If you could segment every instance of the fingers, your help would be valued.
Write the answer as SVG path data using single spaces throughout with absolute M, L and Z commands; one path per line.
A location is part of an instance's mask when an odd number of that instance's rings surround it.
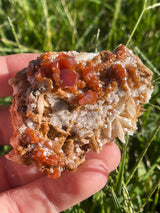
M 6 56 L 0 56 L 0 97 L 8 96 L 12 94 L 12 90 L 8 83 L 9 78 L 13 77 L 15 74 L 17 72 L 21 70 L 27 66 L 29 62 L 30 61 L 36 59 L 39 54 L 34 54 L 29 53 L 25 54 L 18 54 Z
M 5 179 L 6 184 L 0 184 L 0 192 L 27 184 L 43 176 L 38 170 L 36 166 L 26 166 L 16 163 L 4 158 L 5 157 L 1 157 L 0 164 L 0 169 L 1 167 L 0 174 L 0 182 L 4 180 Z M 104 146 L 102 152 L 99 153 L 99 154 L 91 152 L 87 154 L 86 160 L 95 159 L 101 160 L 105 162 L 108 168 L 109 173 L 110 172 L 116 168 L 120 161 L 120 153 L 119 149 L 115 143 L 111 143 Z M 116 155 L 116 157 L 113 156 Z
M 4 145 L 9 144 L 10 139 L 12 135 L 12 127 L 10 117 L 9 110 L 9 106 L 0 106 L 0 145 Z
M 22 186 L 31 182 L 35 180 L 44 176 L 41 172 L 38 171 L 37 167 L 33 165 L 29 166 L 22 165 L 9 160 L 4 157 L 6 156 L 1 156 L 0 159 L 0 192 L 2 192 L 6 190 L 12 189 L 17 187 Z
M 63 172 L 60 179 L 56 180 L 46 177 L 41 178 L 31 183 L 17 189 L 12 190 L 1 194 L 0 199 L 0 204 L 3 203 L 0 208 L 4 208 L 8 206 L 8 200 L 10 200 L 13 208 L 19 208 L 23 213 L 28 212 L 51 212 L 62 211 L 68 208 L 85 199 L 100 190 L 106 183 L 108 176 L 108 172 L 116 168 L 120 160 L 120 153 L 115 143 L 111 143 L 104 146 L 104 150 L 102 151 L 103 161 L 99 153 L 94 155 L 90 154 L 89 153 L 88 160 L 79 167 L 76 172 Z M 108 155 L 111 151 L 112 155 Z M 30 205 L 27 204 L 30 203 Z
M 6 57 L 4 56 L 0 56 L 0 97 L 8 96 L 10 95 L 12 91 L 10 86 L 8 85 L 8 81 L 10 77 L 10 76 L 7 64 Z
M 118 147 L 115 143 L 111 142 L 113 143 L 109 143 L 105 145 L 104 144 L 102 151 L 100 153 L 96 153 L 92 151 L 89 152 L 87 156 L 86 160 L 89 159 L 99 159 L 103 160 L 106 164 L 108 168 L 109 172 L 113 171 L 119 164 L 121 156 L 121 155 L 120 151 Z
M 106 166 L 104 162 L 100 160 L 90 160 L 84 164 L 77 172 L 69 172 L 63 173 L 62 177 L 57 180 L 53 180 L 47 177 L 39 179 L 40 180 L 31 183 L 16 190 L 12 190 L 7 193 L 1 194 L 0 199 L 0 209 L 3 213 L 3 208 L 6 209 L 6 205 L 8 207 L 8 203 L 9 201 L 11 206 L 8 210 L 9 213 L 11 210 L 11 208 L 17 210 L 17 205 L 21 212 L 25 213 L 32 212 L 57 212 L 62 211 L 72 206 L 90 196 L 102 188 L 105 184 L 107 180 L 107 170 Z

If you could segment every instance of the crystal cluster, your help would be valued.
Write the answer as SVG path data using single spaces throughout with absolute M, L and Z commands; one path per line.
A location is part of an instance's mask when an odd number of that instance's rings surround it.
M 113 52 L 107 51 L 103 51 L 99 53 L 80 53 L 75 51 L 63 52 L 49 52 L 42 54 L 35 60 L 30 62 L 27 68 L 17 73 L 10 81 L 14 91 L 13 96 L 12 105 L 10 110 L 14 133 L 11 142 L 13 149 L 8 155 L 10 159 L 27 165 L 36 164 L 40 171 L 54 178 L 58 178 L 63 170 L 75 170 L 85 159 L 86 153 L 91 149 L 97 152 L 101 151 L 103 144 L 113 141 L 118 137 L 123 142 L 125 142 L 125 134 L 133 134 L 136 129 L 136 123 L 137 119 L 143 112 L 143 104 L 149 101 L 153 88 L 151 82 L 152 72 L 127 48 L 123 45 L 119 45 Z

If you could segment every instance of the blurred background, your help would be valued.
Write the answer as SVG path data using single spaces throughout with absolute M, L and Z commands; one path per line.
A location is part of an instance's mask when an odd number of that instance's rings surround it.
M 154 87 L 154 91 L 149 104 L 145 105 L 145 113 L 139 119 L 137 132 L 131 137 L 127 138 L 127 142 L 124 146 L 117 139 L 117 142 L 122 152 L 122 160 L 120 165 L 117 170 L 111 173 L 108 183 L 102 190 L 83 202 L 65 211 L 68 213 L 108 213 L 113 212 L 117 213 L 126 212 L 126 213 L 143 212 L 151 213 L 160 212 L 160 196 L 159 192 L 160 184 L 160 95 L 160 4 L 158 0 L 61 0 L 0 0 L 0 56 L 4 55 L 28 52 L 39 53 L 49 51 L 58 51 L 71 50 L 93 52 L 97 52 L 103 50 L 113 50 L 117 45 L 121 43 L 128 46 L 133 52 L 139 56 L 146 66 L 147 66 L 154 72 L 154 76 L 152 80 Z M 0 98 L 0 105 L 10 104 L 12 97 Z M 0 147 L 0 154 L 2 155 L 9 151 L 9 146 Z

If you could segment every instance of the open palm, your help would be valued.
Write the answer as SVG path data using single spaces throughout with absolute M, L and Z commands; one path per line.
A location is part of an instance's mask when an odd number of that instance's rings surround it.
M 60 212 L 80 202 L 98 191 L 106 184 L 108 177 L 108 173 L 115 169 L 119 163 L 120 159 L 120 151 L 115 143 L 111 142 L 103 147 L 102 152 L 98 154 L 91 151 L 87 154 L 86 161 L 78 168 L 76 172 L 65 171 L 57 181 L 41 174 L 34 165 L 32 166 L 23 166 L 6 159 L 3 155 L 0 158 L 0 212 L 5 213 L 29 213 L 45 213 L 45 212 L 49 213 Z M 35 54 L 16 54 L 18 55 L 2 56 L 0 58 L 0 97 L 8 96 L 12 94 L 11 88 L 8 84 L 8 79 L 13 76 L 17 72 L 27 66 L 29 61 L 36 59 L 37 55 Z M 12 130 L 9 113 L 9 108 L 5 106 L 0 106 L 0 145 L 9 144 L 9 140 L 12 134 Z

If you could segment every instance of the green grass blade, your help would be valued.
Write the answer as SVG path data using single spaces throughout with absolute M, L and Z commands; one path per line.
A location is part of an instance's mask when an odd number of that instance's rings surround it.
M 91 2 L 102 5 L 106 8 L 112 12 L 114 12 L 114 8 L 109 4 L 104 2 L 105 1 L 99 0 L 88 0 Z
M 9 97 L 3 97 L 5 98 L 0 97 L 0 105 L 10 105 L 11 103 L 11 96 L 7 96 Z
M 160 155 L 155 161 L 154 163 L 145 174 L 142 179 L 142 181 L 146 181 L 150 179 L 150 176 L 151 178 L 155 170 L 158 166 L 160 163 Z
M 160 124 L 159 124 L 155 131 L 153 133 L 150 139 L 150 141 L 149 139 L 144 148 L 144 149 L 140 155 L 136 163 L 129 176 L 126 182 L 126 185 L 128 185 L 133 176 L 137 169 L 139 164 L 143 158 L 152 142 L 155 136 L 156 136 L 160 129 Z
M 160 7 L 160 3 L 156 3 L 152 5 L 145 8 L 145 10 L 148 10 L 153 9 L 157 7 Z
M 119 168 L 119 170 L 115 186 L 115 190 L 116 194 L 120 195 L 121 193 L 122 186 L 124 178 L 124 171 L 126 156 L 128 144 L 129 138 L 128 134 L 126 137 L 126 144 L 123 144 L 122 157 L 121 162 Z
M 126 186 L 123 184 L 122 190 L 124 199 L 124 204 L 123 208 L 125 209 L 125 212 L 130 213 L 134 213 L 135 212 L 133 208 L 133 204 L 129 195 L 129 192 Z
M 75 44 L 75 49 L 78 50 L 84 41 L 87 36 L 90 32 L 92 28 L 93 28 L 95 23 L 97 22 L 104 12 L 105 11 L 100 11 L 95 17 L 93 21 L 88 27 L 80 39 L 78 40 L 76 46 Z
M 157 190 L 157 191 L 154 198 L 153 204 L 151 209 L 151 213 L 155 213 L 157 211 L 155 209 L 158 203 L 158 202 L 160 195 L 160 186 Z
M 98 51 L 98 45 L 100 33 L 100 29 L 98 29 L 96 37 L 96 41 L 95 48 L 95 53 L 99 52 Z
M 160 110 L 160 106 L 152 104 L 153 103 L 149 103 L 147 104 L 155 108 L 156 109 Z
M 153 186 L 150 192 L 148 192 L 148 194 L 144 201 L 142 205 L 139 209 L 138 212 L 142 212 L 144 207 L 147 203 L 149 199 L 150 199 L 152 195 L 155 191 L 156 189 L 160 187 L 160 177 L 154 186 Z
M 115 29 L 116 27 L 116 23 L 118 18 L 120 14 L 120 10 L 122 2 L 122 0 L 117 0 L 116 2 L 114 15 L 111 28 L 110 27 L 109 37 L 108 35 L 108 40 L 107 49 L 111 49 L 112 45 L 113 38 Z
M 121 207 L 119 201 L 115 192 L 113 188 L 111 190 L 111 196 L 114 207 L 114 208 L 116 211 L 116 213 L 121 213 L 122 211 L 121 212 Z M 113 210 L 112 209 L 112 211 L 113 211 Z
M 17 45 L 18 48 L 22 48 L 21 47 L 17 34 L 13 25 L 12 21 L 8 15 L 8 20 L 13 33 L 14 37 L 16 41 Z
M 43 49 L 47 51 L 52 51 L 51 38 L 50 27 L 50 23 L 49 19 L 48 10 L 47 1 L 45 0 L 41 0 L 41 2 L 43 10 L 44 17 L 45 27 L 45 36 L 46 34 L 44 42 Z
M 77 37 L 78 38 L 79 37 L 78 32 L 76 26 L 76 22 L 75 24 L 74 18 L 72 18 L 71 14 L 65 1 L 66 0 L 61 0 L 61 2 L 63 6 L 66 16 L 73 30 L 72 38 L 72 42 L 75 43 L 75 38 Z
M 142 18 L 145 11 L 146 10 L 142 10 L 142 11 L 133 29 L 126 44 L 126 47 L 128 47 L 130 42 L 131 42 L 131 40 L 133 36 L 134 35 L 137 28 L 140 23 Z
M 135 33 L 135 31 L 136 31 L 138 26 L 140 23 L 145 11 L 155 8 L 160 6 L 160 3 L 157 3 L 147 7 L 146 6 L 147 1 L 145 1 L 144 4 L 142 12 L 141 12 L 139 17 L 132 31 L 126 44 L 126 46 L 128 46 L 132 38 Z
M 159 73 L 158 69 L 156 69 L 156 68 L 151 62 L 145 55 L 144 52 L 143 54 L 139 47 L 136 46 L 134 49 L 135 51 L 136 52 L 140 55 L 143 60 L 146 61 L 146 62 L 151 68 L 155 74 L 160 75 L 160 71 Z
M 11 145 L 7 145 L 3 146 L 0 145 L 0 156 L 2 156 L 6 154 L 10 151 L 12 150 L 12 146 Z

